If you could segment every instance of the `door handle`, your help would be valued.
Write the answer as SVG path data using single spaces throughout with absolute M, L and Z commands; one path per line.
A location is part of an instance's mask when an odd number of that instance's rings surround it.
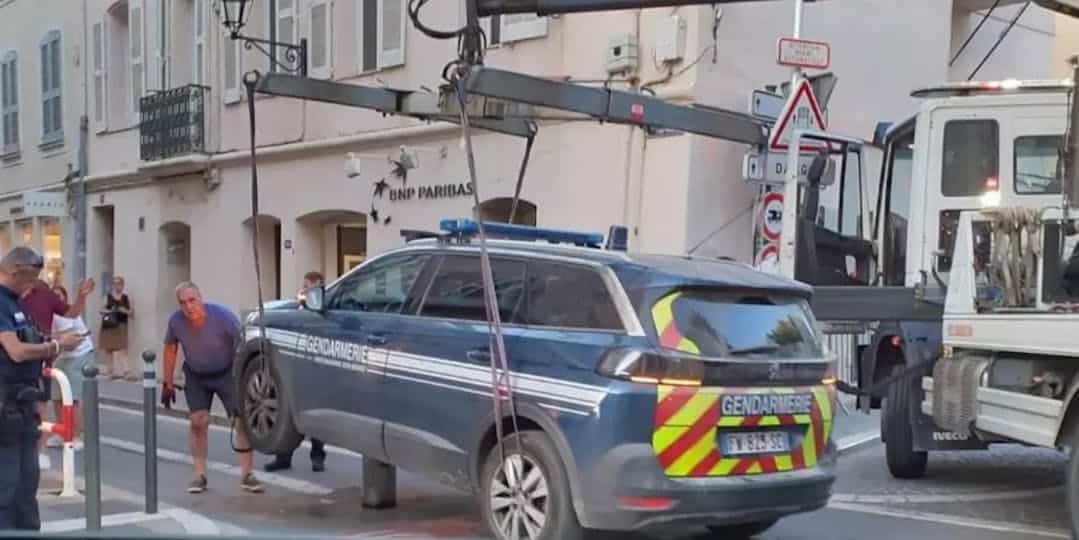
M 491 357 L 488 348 L 481 348 L 479 349 L 474 349 L 467 352 L 466 355 L 469 360 L 476 362 L 489 362 Z
M 386 345 L 387 341 L 386 337 L 381 335 L 376 334 L 372 334 L 367 336 L 366 341 L 368 345 L 375 346 L 379 346 Z

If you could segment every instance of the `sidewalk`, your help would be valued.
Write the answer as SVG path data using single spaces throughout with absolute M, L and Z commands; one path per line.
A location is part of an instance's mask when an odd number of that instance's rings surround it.
M 102 485 L 101 493 L 102 533 L 106 536 L 152 537 L 187 534 L 208 535 L 220 535 L 223 531 L 215 522 L 197 513 L 159 503 L 159 512 L 147 515 L 144 511 L 144 499 L 138 495 Z M 61 534 L 87 530 L 83 477 L 78 477 L 75 484 L 81 495 L 74 497 L 60 498 L 61 479 L 59 471 L 43 471 L 38 492 L 38 500 L 42 527 L 41 532 L 45 534 Z
M 878 440 L 880 423 L 879 411 L 874 411 L 870 414 L 866 414 L 851 407 L 849 414 L 841 407 L 837 405 L 834 417 L 833 437 L 841 452 L 847 451 Z M 143 406 L 143 389 L 140 383 L 104 380 L 99 380 L 99 396 L 102 403 L 141 411 Z M 183 391 L 177 390 L 177 399 L 171 410 L 166 410 L 157 402 L 158 413 L 187 419 L 188 411 Z M 218 400 L 214 400 L 211 412 L 211 422 L 226 427 L 230 426 L 223 408 Z

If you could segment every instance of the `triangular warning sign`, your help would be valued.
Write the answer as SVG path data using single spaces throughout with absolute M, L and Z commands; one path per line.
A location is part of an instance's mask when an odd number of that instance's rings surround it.
M 825 131 L 825 125 L 821 111 L 809 81 L 802 78 L 786 103 L 769 137 L 769 150 L 784 151 L 788 149 L 793 131 L 797 129 L 820 131 Z M 800 152 L 815 152 L 830 147 L 826 142 L 809 139 L 803 139 L 799 146 Z

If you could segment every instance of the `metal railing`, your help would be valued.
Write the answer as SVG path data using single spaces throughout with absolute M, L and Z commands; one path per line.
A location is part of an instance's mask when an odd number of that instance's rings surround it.
M 158 92 L 140 98 L 140 160 L 145 161 L 153 161 L 205 151 L 206 116 L 205 112 L 206 96 L 210 89 L 204 86 L 192 84 Z

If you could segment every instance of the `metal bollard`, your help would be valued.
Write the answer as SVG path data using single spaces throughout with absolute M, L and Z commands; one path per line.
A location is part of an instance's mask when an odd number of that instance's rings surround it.
M 90 364 L 83 367 L 82 371 L 84 376 L 82 409 L 83 415 L 84 450 L 83 454 L 84 464 L 86 520 L 86 530 L 95 531 L 101 529 L 100 431 L 97 371 L 96 365 Z
M 144 406 L 145 476 L 145 513 L 150 514 L 155 514 L 158 508 L 158 504 L 156 418 L 156 373 L 154 363 L 156 355 L 153 351 L 147 350 L 141 354 L 144 361 L 143 381 L 144 395 Z
M 368 508 L 388 508 L 396 506 L 396 468 L 392 465 L 366 457 L 362 458 L 362 481 L 363 485 L 362 506 Z

